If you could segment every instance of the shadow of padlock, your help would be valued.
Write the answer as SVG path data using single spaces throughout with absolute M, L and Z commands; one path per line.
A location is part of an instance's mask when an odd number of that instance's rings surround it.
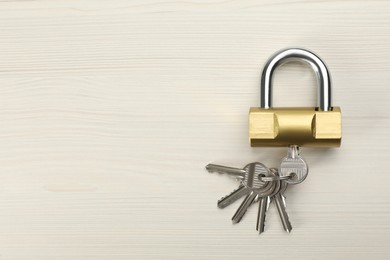
M 323 61 L 315 54 L 306 50 L 293 48 L 281 51 L 277 53 L 268 60 L 263 70 L 261 81 L 261 100 L 259 108 L 251 108 L 249 114 L 249 133 L 250 145 L 253 147 L 283 147 L 293 145 L 312 147 L 339 147 L 341 143 L 341 111 L 339 107 L 332 107 L 331 102 L 331 80 L 329 72 Z M 286 107 L 276 108 L 272 107 L 272 81 L 274 73 L 278 67 L 291 61 L 299 61 L 309 64 L 316 74 L 318 81 L 318 107 Z

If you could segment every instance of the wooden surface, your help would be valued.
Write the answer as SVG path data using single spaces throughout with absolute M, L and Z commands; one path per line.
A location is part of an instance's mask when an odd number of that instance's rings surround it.
M 0 259 L 353 259 L 390 259 L 390 174 L 388 168 L 390 137 L 390 3 L 385 1 L 82 1 L 0 1 Z M 222 210 L 216 207 L 217 200 L 238 186 L 235 181 L 225 176 L 207 173 L 203 167 L 210 161 L 240 167 L 251 161 L 259 161 L 274 167 L 285 154 L 285 149 L 250 148 L 248 144 L 248 109 L 259 104 L 259 74 L 267 58 L 277 50 L 293 46 L 307 48 L 319 54 L 329 66 L 332 75 L 334 104 L 343 108 L 343 143 L 340 149 L 302 149 L 310 168 L 309 176 L 303 184 L 289 188 L 287 194 L 288 212 L 294 228 L 290 235 L 284 233 L 275 208 L 271 205 L 267 218 L 265 233 L 259 237 L 255 230 L 257 207 L 251 207 L 240 224 L 232 225 L 230 219 L 239 203 Z M 315 106 L 315 75 L 301 64 L 292 64 L 279 69 L 275 81 L 275 106 Z

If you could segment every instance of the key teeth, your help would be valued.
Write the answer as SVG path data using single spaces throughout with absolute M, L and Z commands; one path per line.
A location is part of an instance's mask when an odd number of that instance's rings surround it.
M 220 209 L 221 208 L 219 204 L 226 198 L 228 197 L 235 192 L 242 188 L 240 185 L 238 188 L 234 190 L 230 193 L 229 194 L 222 197 L 220 197 L 222 198 L 218 200 L 217 205 Z
M 234 190 L 230 193 L 229 194 L 222 197 L 221 198 L 219 201 L 221 201 L 232 194 L 233 193 L 240 189 L 240 187 Z
M 256 231 L 260 232 L 259 233 L 260 236 L 263 232 L 264 232 L 266 224 L 264 221 L 264 224 L 261 228 L 260 225 L 257 225 L 256 227 Z

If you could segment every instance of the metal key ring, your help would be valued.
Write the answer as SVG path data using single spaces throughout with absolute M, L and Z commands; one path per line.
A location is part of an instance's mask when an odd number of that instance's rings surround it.
M 291 173 L 291 174 L 284 176 L 267 176 L 269 177 L 263 176 L 259 176 L 259 179 L 262 181 L 269 182 L 278 181 L 287 180 L 291 178 L 295 175 L 295 173 Z

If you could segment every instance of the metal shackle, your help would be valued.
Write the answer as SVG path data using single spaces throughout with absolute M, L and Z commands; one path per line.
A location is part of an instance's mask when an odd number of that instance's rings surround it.
M 321 111 L 328 111 L 332 109 L 331 100 L 331 80 L 329 72 L 325 64 L 318 56 L 311 52 L 303 49 L 292 48 L 290 49 L 286 49 L 278 52 L 267 61 L 263 70 L 261 78 L 261 88 L 260 107 L 263 108 L 268 109 L 272 107 L 272 83 L 274 72 L 279 66 L 292 61 L 298 61 L 306 63 L 311 66 L 317 77 L 318 81 L 318 106 Z

